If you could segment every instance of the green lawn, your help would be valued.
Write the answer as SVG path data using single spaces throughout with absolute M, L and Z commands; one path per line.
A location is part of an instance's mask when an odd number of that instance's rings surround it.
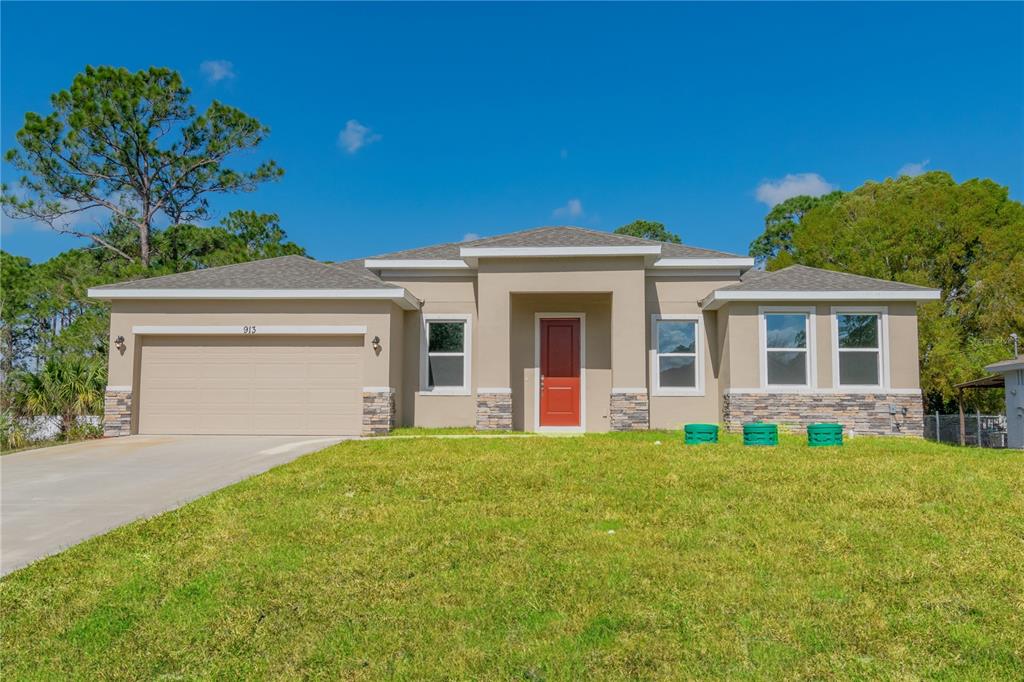
M 0 664 L 4 679 L 380 678 L 515 679 L 729 678 L 1024 679 L 1024 453 L 954 448 L 922 442 L 859 438 L 840 449 L 807 449 L 795 437 L 772 449 L 743 448 L 733 439 L 719 446 L 685 447 L 678 435 L 645 434 L 529 439 L 415 439 L 348 442 L 308 456 L 149 521 L 135 523 L 17 572 L 0 582 L 2 637 Z
M 452 435 L 492 435 L 513 434 L 521 436 L 526 435 L 521 432 L 499 431 L 494 431 L 480 432 L 472 427 L 400 427 L 392 430 L 390 436 L 429 436 Z

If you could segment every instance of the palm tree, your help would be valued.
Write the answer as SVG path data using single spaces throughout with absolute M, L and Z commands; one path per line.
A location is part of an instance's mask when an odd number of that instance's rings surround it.
M 61 434 L 64 438 L 75 426 L 79 416 L 100 413 L 103 407 L 106 376 L 104 364 L 95 360 L 71 357 L 49 359 L 41 369 L 35 373 L 23 372 L 18 378 L 13 392 L 12 401 L 16 410 L 24 416 L 59 416 L 61 420 Z

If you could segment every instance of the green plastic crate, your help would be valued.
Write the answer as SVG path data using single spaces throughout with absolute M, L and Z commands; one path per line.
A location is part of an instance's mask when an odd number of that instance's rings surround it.
M 743 438 L 745 446 L 774 446 L 778 444 L 778 428 L 776 424 L 756 422 L 745 424 L 743 428 Z
M 807 429 L 808 443 L 809 447 L 841 446 L 843 443 L 843 425 L 836 423 L 817 423 L 808 425 Z
M 689 445 L 693 445 L 705 443 L 718 443 L 719 426 L 715 424 L 688 424 L 684 426 L 685 439 L 685 443 Z

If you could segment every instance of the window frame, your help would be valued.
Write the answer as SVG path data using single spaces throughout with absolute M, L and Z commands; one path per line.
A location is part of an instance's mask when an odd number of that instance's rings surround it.
M 428 395 L 470 395 L 472 383 L 471 371 L 472 345 L 472 314 L 465 314 L 423 313 L 422 318 L 420 352 L 420 393 Z M 430 353 L 429 348 L 429 324 L 442 322 L 459 323 L 464 324 L 464 345 L 462 353 Z M 429 359 L 430 355 L 451 357 L 463 355 L 463 384 L 459 386 L 450 386 L 430 387 L 429 382 Z
M 704 343 L 702 338 L 704 334 L 704 326 L 701 314 L 697 313 L 672 314 L 668 313 L 650 315 L 650 332 L 649 357 L 651 396 L 705 396 L 704 357 Z M 694 333 L 695 345 L 693 353 L 660 353 L 658 347 L 658 323 L 664 321 L 683 321 L 696 323 Z M 695 385 L 691 387 L 661 387 L 660 382 L 660 365 L 659 358 L 664 355 L 670 357 L 674 356 L 687 357 L 691 355 L 695 356 Z
M 803 392 L 812 391 L 817 388 L 817 351 L 816 346 L 817 312 L 815 306 L 759 306 L 758 311 L 759 353 L 759 363 L 760 385 L 762 389 L 772 392 Z M 799 314 L 805 316 L 807 343 L 805 349 L 770 349 L 772 351 L 788 351 L 805 352 L 807 364 L 806 379 L 805 384 L 772 384 L 768 382 L 767 362 L 768 358 L 767 337 L 767 316 L 775 314 L 788 315 Z
M 832 386 L 836 392 L 867 392 L 888 391 L 890 387 L 890 372 L 888 334 L 888 306 L 832 306 L 830 313 L 830 320 L 832 343 Z M 878 316 L 878 347 L 874 349 L 840 349 L 839 340 L 838 317 L 845 314 L 872 314 Z M 878 370 L 878 383 L 872 385 L 864 384 L 841 384 L 839 364 L 841 352 L 877 352 L 879 357 Z

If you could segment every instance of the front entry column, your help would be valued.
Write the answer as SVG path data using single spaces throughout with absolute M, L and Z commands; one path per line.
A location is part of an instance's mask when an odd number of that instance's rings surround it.
M 646 366 L 647 356 L 644 270 L 638 270 L 636 277 L 632 277 L 622 286 L 615 289 L 612 295 L 612 388 L 609 417 L 611 431 L 647 430 L 649 426 L 649 401 Z
M 478 304 L 477 327 L 473 366 L 477 369 L 475 381 L 476 389 L 476 429 L 481 430 L 512 430 L 512 401 L 510 375 L 510 296 L 508 291 L 491 283 L 485 273 L 478 277 Z

